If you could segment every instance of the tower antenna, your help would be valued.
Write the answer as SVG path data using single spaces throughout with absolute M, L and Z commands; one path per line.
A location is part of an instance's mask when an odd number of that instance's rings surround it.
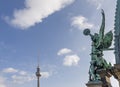
M 40 66 L 40 54 L 37 59 L 37 62 L 39 68 Z
M 41 78 L 40 69 L 40 57 L 38 57 L 37 60 L 38 64 L 36 73 L 37 81 L 37 87 L 40 87 L 40 76 Z

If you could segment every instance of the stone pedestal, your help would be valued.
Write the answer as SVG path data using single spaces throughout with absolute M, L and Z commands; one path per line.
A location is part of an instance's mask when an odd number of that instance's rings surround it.
M 85 85 L 88 87 L 104 87 L 102 85 L 104 84 L 100 81 L 90 81 Z
M 102 83 L 103 81 L 103 87 L 113 87 L 111 86 L 110 77 L 113 75 L 108 71 L 110 70 L 101 69 L 96 72 L 100 75 L 101 79 Z
M 120 64 L 116 64 L 114 65 L 115 69 L 114 67 L 114 72 L 116 75 L 118 80 L 120 80 Z
M 111 71 L 113 76 L 117 79 L 119 83 L 119 87 L 120 87 L 120 64 L 115 64 L 112 70 Z

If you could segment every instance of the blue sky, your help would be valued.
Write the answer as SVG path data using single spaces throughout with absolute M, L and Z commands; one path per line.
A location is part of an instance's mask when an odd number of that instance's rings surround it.
M 90 28 L 92 33 L 98 32 L 101 22 L 101 9 L 104 9 L 106 17 L 106 28 L 105 32 L 110 31 L 108 30 L 113 30 L 114 26 L 114 16 L 115 12 L 116 0 L 50 0 L 52 1 L 46 0 L 11 0 L 13 1 L 7 0 L 1 0 L 0 5 L 0 25 L 1 23 L 0 29 L 1 33 L 0 34 L 0 87 L 31 87 L 36 86 L 36 79 L 35 75 L 37 64 L 37 59 L 40 58 L 40 65 L 42 77 L 41 78 L 41 87 L 85 87 L 85 85 L 88 81 L 88 70 L 89 68 L 91 43 L 90 38 L 83 35 L 83 30 L 86 28 Z M 113 64 L 115 63 L 114 53 L 113 52 L 105 52 L 104 57 L 105 59 Z M 112 77 L 111 80 L 113 87 L 118 87 L 117 81 Z

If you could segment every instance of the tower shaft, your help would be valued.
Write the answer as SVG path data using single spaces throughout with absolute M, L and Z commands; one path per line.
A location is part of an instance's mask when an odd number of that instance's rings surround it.
M 41 78 L 37 77 L 37 87 L 40 87 L 40 83 L 39 79 Z
M 36 74 L 37 78 L 37 87 L 40 87 L 40 78 L 41 74 L 40 73 L 40 69 L 38 65 Z

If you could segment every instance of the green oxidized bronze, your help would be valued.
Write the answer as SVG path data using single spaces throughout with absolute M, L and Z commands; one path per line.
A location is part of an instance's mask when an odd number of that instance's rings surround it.
M 103 51 L 107 50 L 111 50 L 113 49 L 109 48 L 111 46 L 113 38 L 113 34 L 112 31 L 107 32 L 109 33 L 104 34 L 105 26 L 105 15 L 103 10 L 101 11 L 102 15 L 102 23 L 100 28 L 99 33 L 95 33 L 94 35 L 91 34 L 89 29 L 85 29 L 83 33 L 85 34 L 83 35 L 89 35 L 91 38 L 92 42 L 91 59 L 89 71 L 89 79 L 90 81 L 94 81 L 101 80 L 100 76 L 99 75 L 98 73 L 97 75 L 97 70 L 102 69 L 106 69 L 106 70 L 111 68 L 111 64 L 109 62 L 109 65 L 103 57 Z

